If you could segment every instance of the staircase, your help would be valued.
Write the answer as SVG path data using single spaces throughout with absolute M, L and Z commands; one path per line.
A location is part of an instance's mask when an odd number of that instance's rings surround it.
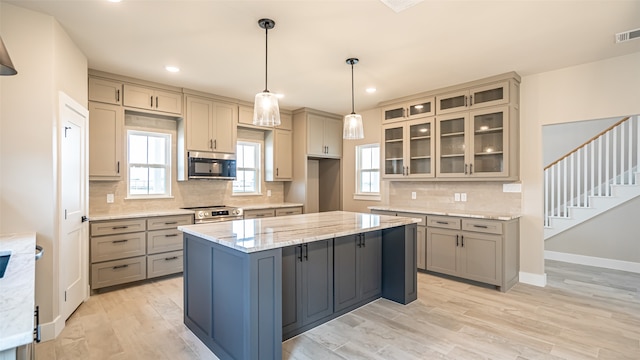
M 637 163 L 640 158 L 640 116 L 626 117 L 548 166 L 544 170 L 544 236 L 545 240 L 577 225 L 640 195 L 640 170 Z

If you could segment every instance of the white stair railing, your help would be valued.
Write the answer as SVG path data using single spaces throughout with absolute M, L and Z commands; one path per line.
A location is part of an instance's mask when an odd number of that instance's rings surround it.
M 638 170 L 638 161 L 640 157 L 640 116 L 636 115 L 631 117 L 626 117 L 546 167 L 544 171 L 544 215 L 545 226 L 549 226 L 551 217 L 569 217 L 569 207 L 589 207 L 589 196 L 611 196 L 611 185 L 626 185 L 635 184 L 636 179 L 635 174 Z

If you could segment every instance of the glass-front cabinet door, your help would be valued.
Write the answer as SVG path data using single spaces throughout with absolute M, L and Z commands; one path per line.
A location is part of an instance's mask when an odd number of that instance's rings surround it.
M 398 123 L 391 125 L 383 126 L 383 158 L 384 164 L 382 164 L 383 168 L 383 177 L 390 178 L 398 178 L 403 177 L 406 171 L 406 165 L 404 162 L 404 127 L 402 123 Z
M 469 101 L 471 108 L 477 108 L 505 104 L 509 102 L 509 81 L 498 83 L 480 87 L 474 88 L 470 90 L 470 101 Z
M 436 97 L 437 107 L 437 114 L 439 115 L 465 110 L 467 110 L 469 103 L 469 90 L 463 90 L 461 91 L 453 92 Z
M 383 122 L 388 122 L 402 120 L 406 120 L 425 117 L 428 116 L 433 116 L 435 113 L 435 97 L 431 97 L 427 98 L 423 98 L 398 104 L 391 105 L 383 108 Z
M 437 177 L 463 177 L 468 175 L 469 169 L 466 154 L 468 113 L 460 113 L 460 114 L 437 117 L 437 133 L 438 147 L 437 151 L 438 155 Z
M 500 107 L 475 111 L 470 113 L 470 129 L 473 129 L 473 136 L 470 137 L 471 142 L 469 148 L 472 153 L 469 172 L 471 176 L 480 177 L 487 177 L 506 176 L 508 173 L 508 138 L 509 130 L 508 107 Z
M 431 117 L 429 120 L 424 119 L 416 120 L 407 123 L 408 140 L 409 150 L 408 148 L 409 162 L 408 176 L 413 177 L 434 177 L 434 166 L 435 162 L 433 158 L 435 142 L 433 138 L 433 122 Z
M 387 179 L 400 178 L 420 178 L 433 177 L 435 172 L 435 162 L 433 157 L 435 152 L 434 129 L 433 117 L 392 124 L 383 125 L 383 150 L 384 158 L 382 166 L 384 170 L 382 176 Z

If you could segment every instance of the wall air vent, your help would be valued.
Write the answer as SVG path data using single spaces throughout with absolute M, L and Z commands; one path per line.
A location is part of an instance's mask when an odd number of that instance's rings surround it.
M 640 38 L 640 28 L 616 34 L 615 37 L 615 41 L 616 43 L 620 43 Z

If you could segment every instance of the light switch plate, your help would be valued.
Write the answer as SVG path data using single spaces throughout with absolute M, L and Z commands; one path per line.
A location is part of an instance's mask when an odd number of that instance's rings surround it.
M 417 196 L 416 192 L 412 192 L 411 195 L 411 197 L 413 200 L 417 199 Z
M 272 190 L 267 190 L 267 197 L 268 197 L 272 196 L 271 191 Z
M 107 203 L 114 203 L 114 194 L 107 194 Z
M 461 193 L 461 200 L 462 202 L 466 202 L 467 200 L 467 194 L 465 193 Z
M 460 193 L 454 193 L 454 201 L 458 202 L 461 201 L 461 197 Z

